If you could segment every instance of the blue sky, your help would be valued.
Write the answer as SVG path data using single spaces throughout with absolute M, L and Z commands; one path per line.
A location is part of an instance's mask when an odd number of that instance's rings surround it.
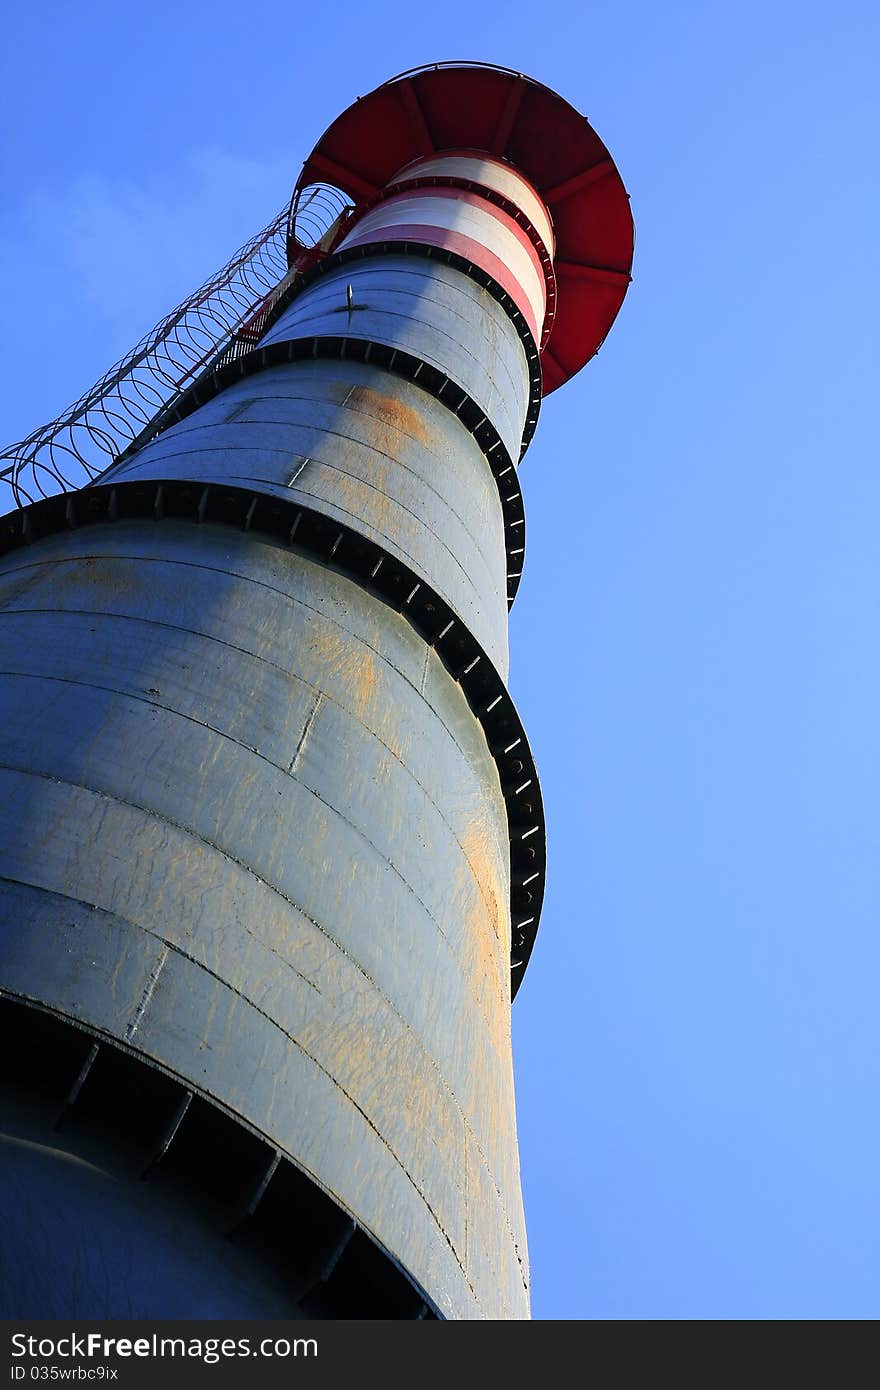
M 60 410 L 283 204 L 313 140 L 345 104 L 405 67 L 459 56 L 506 64 L 553 86 L 590 118 L 614 156 L 633 198 L 637 240 L 634 286 L 600 356 L 547 404 L 521 474 L 529 514 L 526 572 L 512 617 L 512 685 L 541 770 L 549 827 L 550 881 L 536 953 L 513 1011 L 519 1115 L 536 1318 L 875 1318 L 880 1312 L 880 1126 L 877 1103 L 880 882 L 880 578 L 876 382 L 878 197 L 876 189 L 880 12 L 874 3 L 647 3 L 475 4 L 296 7 L 275 5 L 50 3 L 9 17 L 0 78 L 7 105 L 0 254 L 2 434 L 11 441 Z

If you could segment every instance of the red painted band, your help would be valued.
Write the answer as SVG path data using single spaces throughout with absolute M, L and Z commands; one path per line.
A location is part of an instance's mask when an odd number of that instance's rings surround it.
M 485 213 L 489 214 L 502 226 L 512 233 L 528 255 L 540 280 L 546 280 L 547 272 L 530 235 L 508 212 L 476 192 L 438 184 L 427 187 L 403 189 L 376 203 L 368 211 L 368 215 L 374 215 L 386 207 L 391 207 L 405 199 L 420 197 L 440 197 L 472 206 Z M 352 224 L 352 229 L 356 231 L 357 221 Z
M 488 273 L 508 293 L 522 313 L 537 345 L 541 342 L 540 326 L 536 322 L 534 310 L 528 296 L 520 283 L 502 260 L 481 243 L 461 233 L 419 224 L 401 224 L 375 229 L 359 236 L 355 233 L 345 238 L 346 248 L 358 245 L 366 245 L 372 242 L 405 241 L 419 242 L 449 250 Z

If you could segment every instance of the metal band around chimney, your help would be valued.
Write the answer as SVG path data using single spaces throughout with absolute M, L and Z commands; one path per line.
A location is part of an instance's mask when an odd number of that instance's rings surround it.
M 365 537 L 316 511 L 273 496 L 226 485 L 201 485 L 175 480 L 98 485 L 73 494 L 45 499 L 0 520 L 0 554 L 8 553 L 58 532 L 94 523 L 148 517 L 159 522 L 165 518 L 226 525 L 249 530 L 284 547 L 295 549 L 348 577 L 406 618 L 428 645 L 435 650 L 460 687 L 484 731 L 499 776 L 508 818 L 511 878 L 511 996 L 515 996 L 535 942 L 544 891 L 546 860 L 546 841 L 543 805 L 538 776 L 525 731 L 503 680 L 464 624 L 457 620 L 446 602 L 399 560 Z

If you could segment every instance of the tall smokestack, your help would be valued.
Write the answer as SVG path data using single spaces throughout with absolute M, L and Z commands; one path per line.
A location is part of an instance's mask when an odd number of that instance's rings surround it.
M 533 946 L 544 884 L 544 824 L 536 770 L 508 689 L 507 614 L 521 575 L 526 533 L 517 469 L 543 398 L 594 355 L 628 286 L 633 234 L 627 198 L 610 156 L 584 118 L 543 85 L 497 67 L 452 63 L 418 70 L 382 86 L 338 117 L 306 161 L 293 204 L 298 215 L 321 183 L 342 191 L 346 209 L 308 257 L 292 245 L 290 273 L 235 340 L 91 486 L 21 508 L 6 519 L 0 574 L 0 787 L 0 990 L 9 1077 L 0 1114 L 4 1160 L 6 1316 L 261 1316 L 526 1318 L 529 1283 L 515 1123 L 509 1008 Z

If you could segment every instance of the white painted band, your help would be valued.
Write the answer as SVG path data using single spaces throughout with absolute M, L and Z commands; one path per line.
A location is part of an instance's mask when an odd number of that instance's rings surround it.
M 423 160 L 409 166 L 390 181 L 399 183 L 424 177 L 450 177 L 464 179 L 495 191 L 521 209 L 540 237 L 552 257 L 555 250 L 555 240 L 548 212 L 537 193 L 513 168 L 500 162 L 476 156 L 450 155 Z
M 538 271 L 528 251 L 514 231 L 502 222 L 491 204 L 480 207 L 452 196 L 438 196 L 426 190 L 394 195 L 357 221 L 338 249 L 344 249 L 350 241 L 362 241 L 365 233 L 380 240 L 383 229 L 401 225 L 416 225 L 457 232 L 483 245 L 504 263 L 520 286 L 530 306 L 539 331 L 546 315 L 546 280 Z

